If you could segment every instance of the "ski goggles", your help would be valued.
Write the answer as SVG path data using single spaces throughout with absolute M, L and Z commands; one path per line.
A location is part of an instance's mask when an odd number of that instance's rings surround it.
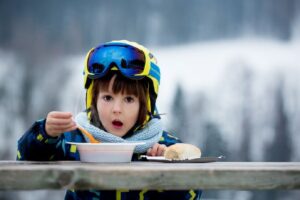
M 121 43 L 115 43 L 111 44 L 105 44 L 93 49 L 90 53 L 87 61 L 87 65 L 86 72 L 89 78 L 94 79 L 103 77 L 107 72 L 115 67 L 122 73 L 125 77 L 133 79 L 140 79 L 148 75 L 152 71 L 158 70 L 158 76 L 159 74 L 159 68 L 154 63 L 150 62 L 150 58 L 147 58 L 144 52 L 141 50 L 133 46 Z M 153 67 L 153 70 L 149 69 Z

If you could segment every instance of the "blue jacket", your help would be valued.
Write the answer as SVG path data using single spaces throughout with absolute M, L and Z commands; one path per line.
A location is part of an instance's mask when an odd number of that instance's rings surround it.
M 77 142 L 85 142 L 83 135 L 78 129 L 71 132 L 66 132 L 59 137 L 53 138 L 47 135 L 45 131 L 45 118 L 44 120 L 40 120 L 34 123 L 30 129 L 19 139 L 18 143 L 17 160 L 47 161 L 68 160 L 80 160 L 78 151 L 74 146 L 66 143 L 66 141 Z M 165 200 L 169 199 L 176 200 L 200 199 L 201 194 L 201 190 L 177 191 L 166 191 L 144 190 L 139 191 L 137 190 L 124 191 L 118 190 L 114 191 L 96 190 L 79 191 L 75 190 L 68 190 L 66 193 L 65 199 L 76 199 L 97 200 L 95 199 L 104 200 L 111 200 L 115 199 L 120 200 L 136 200 L 141 199 L 148 200 L 152 199 L 159 200 Z M 180 140 L 164 131 L 159 143 L 168 146 L 180 142 Z M 138 158 L 138 155 L 134 154 L 132 160 L 137 162 Z

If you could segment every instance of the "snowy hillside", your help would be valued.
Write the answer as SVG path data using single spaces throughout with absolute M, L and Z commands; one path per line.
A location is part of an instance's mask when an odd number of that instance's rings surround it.
M 153 49 L 158 59 L 162 74 L 160 92 L 160 108 L 164 109 L 168 109 L 169 100 L 168 96 L 172 97 L 176 82 L 182 83 L 187 90 L 192 93 L 198 90 L 210 91 L 218 88 L 227 77 L 224 77 L 227 69 L 240 62 L 248 66 L 257 73 L 260 78 L 266 80 L 269 76 L 273 76 L 277 72 L 281 72 L 285 74 L 290 78 L 297 78 L 300 74 L 300 58 L 299 54 L 300 50 L 300 42 L 290 43 L 260 39 L 251 39 L 247 40 L 230 40 L 209 42 L 172 47 L 160 49 Z

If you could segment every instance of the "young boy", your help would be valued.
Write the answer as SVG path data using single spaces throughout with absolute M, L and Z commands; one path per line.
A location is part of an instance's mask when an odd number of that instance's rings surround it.
M 161 156 L 167 146 L 180 142 L 179 140 L 163 130 L 160 118 L 156 110 L 156 101 L 158 93 L 160 78 L 160 70 L 153 55 L 143 46 L 133 42 L 123 40 L 109 42 L 92 49 L 88 53 L 85 61 L 84 76 L 84 86 L 86 90 L 86 111 L 78 114 L 74 120 L 72 114 L 68 112 L 59 112 L 55 111 L 48 113 L 47 118 L 36 122 L 33 125 L 20 139 L 18 143 L 18 160 L 36 160 L 40 161 L 59 160 L 81 160 L 76 149 L 65 142 L 92 142 L 90 141 L 112 142 L 135 141 L 144 143 L 136 147 L 132 161 L 138 161 L 138 155 L 145 154 L 153 156 Z M 150 191 L 144 190 L 142 191 L 134 191 L 122 192 L 121 199 L 199 199 L 202 191 Z M 84 191 L 68 190 L 65 199 L 116 199 L 118 191 L 92 190 Z M 82 127 L 90 133 L 92 137 L 88 137 L 79 130 L 78 126 Z

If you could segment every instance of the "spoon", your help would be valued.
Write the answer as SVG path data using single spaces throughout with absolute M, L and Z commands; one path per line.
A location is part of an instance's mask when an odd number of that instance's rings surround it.
M 97 140 L 93 137 L 91 133 L 90 133 L 85 129 L 77 123 L 77 127 L 83 134 L 89 138 L 91 144 L 92 143 L 99 143 L 101 142 Z

